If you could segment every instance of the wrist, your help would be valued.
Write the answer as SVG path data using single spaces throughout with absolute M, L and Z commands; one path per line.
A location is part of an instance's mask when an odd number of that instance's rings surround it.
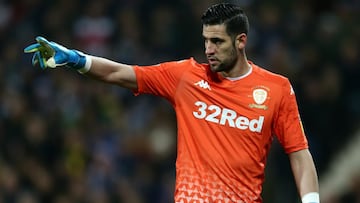
M 83 67 L 76 70 L 80 73 L 83 74 L 87 73 L 90 69 L 92 64 L 92 61 L 91 56 L 87 55 L 84 55 L 85 59 L 85 63 Z
M 79 70 L 84 68 L 86 64 L 88 59 L 87 58 L 85 54 L 79 51 L 75 50 L 69 50 L 68 53 L 68 61 L 67 66 L 68 66 L 76 70 Z
M 302 203 L 320 203 L 319 193 L 317 192 L 311 192 L 309 193 L 308 193 L 302 196 Z

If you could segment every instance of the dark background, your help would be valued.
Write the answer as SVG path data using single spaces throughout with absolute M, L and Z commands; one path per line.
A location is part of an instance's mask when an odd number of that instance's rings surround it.
M 204 61 L 200 16 L 205 9 L 212 4 L 221 1 L 191 0 L 116 0 L 88 1 L 58 0 L 51 1 L 37 0 L 1 0 L 0 6 L 0 203 L 111 203 L 115 202 L 136 203 L 164 203 L 173 202 L 176 142 L 176 126 L 174 112 L 166 101 L 152 96 L 134 97 L 130 91 L 91 80 L 69 69 L 42 70 L 31 66 L 31 54 L 23 54 L 23 48 L 33 43 L 36 36 L 40 35 L 71 48 L 76 48 L 87 53 L 106 57 L 120 62 L 143 65 L 194 57 L 199 61 Z M 275 0 L 269 1 L 244 0 L 235 2 L 242 6 L 249 17 L 251 30 L 247 47 L 248 59 L 265 68 L 289 77 L 296 92 L 301 116 L 318 171 L 320 180 L 327 183 L 328 188 L 339 183 L 334 179 L 325 176 L 337 155 L 353 140 L 360 125 L 360 65 L 359 61 L 360 29 L 359 23 L 360 4 L 358 0 L 320 1 L 297 1 Z M 263 195 L 265 202 L 287 203 L 299 201 L 287 157 L 276 141 L 269 156 Z M 329 189 L 321 202 L 328 203 L 359 202 L 360 173 L 350 175 L 352 186 L 332 194 Z

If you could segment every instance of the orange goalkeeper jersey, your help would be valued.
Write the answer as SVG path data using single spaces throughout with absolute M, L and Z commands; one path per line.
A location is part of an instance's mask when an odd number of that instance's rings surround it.
M 217 73 L 211 72 L 208 64 L 200 64 L 192 59 L 173 62 L 167 62 L 152 66 L 134 66 L 138 85 L 138 89 L 135 94 L 145 93 L 163 97 L 170 101 L 176 112 L 178 132 L 178 142 L 176 167 L 175 203 L 225 203 L 229 202 L 246 203 L 253 203 L 262 202 L 261 195 L 266 160 L 273 137 L 276 136 L 287 154 L 309 147 L 302 128 L 295 96 L 292 88 L 287 78 L 267 71 L 250 62 L 252 68 L 248 74 L 236 79 L 224 78 Z

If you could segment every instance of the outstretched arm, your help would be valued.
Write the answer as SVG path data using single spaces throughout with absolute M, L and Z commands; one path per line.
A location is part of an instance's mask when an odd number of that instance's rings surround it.
M 93 56 L 87 56 L 90 57 L 86 60 L 91 60 L 91 64 L 90 68 L 85 74 L 95 79 L 103 81 L 109 83 L 115 84 L 128 89 L 136 90 L 137 88 L 136 76 L 132 66 L 125 64 L 115 62 L 104 58 Z
M 65 66 L 72 68 L 76 70 L 81 73 L 86 74 L 93 78 L 101 81 L 118 85 L 133 90 L 137 89 L 137 85 L 136 76 L 132 66 L 116 62 L 103 58 L 84 54 L 76 50 L 68 49 L 54 42 L 49 41 L 42 37 L 37 37 L 36 39 L 37 43 L 31 45 L 25 48 L 24 51 L 26 53 L 33 53 L 32 61 L 33 65 L 39 65 L 42 69 L 49 68 L 53 68 Z
M 311 155 L 308 149 L 304 149 L 296 152 L 290 153 L 289 156 L 291 166 L 292 170 L 299 193 L 302 198 L 302 203 L 319 203 L 319 194 L 318 179 L 317 174 L 313 160 Z

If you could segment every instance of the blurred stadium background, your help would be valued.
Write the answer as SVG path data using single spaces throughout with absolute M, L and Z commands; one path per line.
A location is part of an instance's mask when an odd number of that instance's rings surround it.
M 85 52 L 132 64 L 153 64 L 164 61 L 181 59 L 193 56 L 200 61 L 204 61 L 200 16 L 209 5 L 221 1 L 201 0 L 101 0 L 78 1 L 66 0 L 0 0 L 0 203 L 167 203 L 173 201 L 173 196 L 176 148 L 176 126 L 173 111 L 165 101 L 151 96 L 134 97 L 130 91 L 94 81 L 71 70 L 41 70 L 31 66 L 31 56 L 23 54 L 23 48 L 34 42 L 34 38 L 39 35 Z M 345 203 L 360 202 L 360 47 L 360 0 L 300 1 L 274 0 L 265 1 L 253 0 L 235 1 L 243 6 L 249 17 L 251 29 L 247 51 L 249 59 L 273 71 L 289 77 L 296 91 L 304 126 L 319 173 L 322 203 Z M 282 203 L 299 202 L 288 160 L 276 141 L 269 156 L 263 195 L 266 202 Z

